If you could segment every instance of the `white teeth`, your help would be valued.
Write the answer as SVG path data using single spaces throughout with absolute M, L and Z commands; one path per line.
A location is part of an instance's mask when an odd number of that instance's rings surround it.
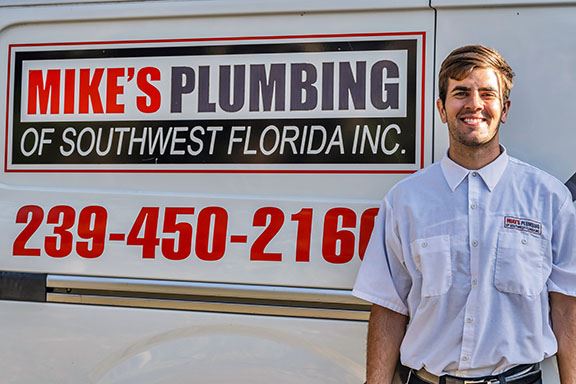
M 463 118 L 464 122 L 473 124 L 474 123 L 479 123 L 485 120 L 481 118 Z

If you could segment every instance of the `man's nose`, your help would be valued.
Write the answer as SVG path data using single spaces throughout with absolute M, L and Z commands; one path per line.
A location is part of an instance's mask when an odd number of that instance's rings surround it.
M 467 104 L 468 108 L 469 108 L 473 110 L 478 110 L 483 108 L 483 101 L 481 97 L 479 92 L 471 92 L 469 98 L 468 96 Z

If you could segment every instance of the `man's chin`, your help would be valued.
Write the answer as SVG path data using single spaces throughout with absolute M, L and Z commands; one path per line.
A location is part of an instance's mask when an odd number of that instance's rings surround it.
M 468 147 L 475 148 L 484 147 L 488 146 L 492 144 L 496 141 L 497 143 L 497 135 L 493 135 L 495 136 L 487 137 L 483 136 L 479 137 L 480 136 L 464 137 L 460 136 L 457 141 L 462 145 Z
M 458 142 L 461 146 L 473 149 L 479 149 L 484 147 L 488 147 L 494 143 L 494 138 L 493 138 L 489 140 L 484 140 L 475 138 L 473 139 L 465 139 L 459 138 Z
M 476 140 L 470 140 L 468 141 L 463 141 L 460 143 L 468 147 L 481 147 L 485 145 L 487 143 Z
M 499 127 L 494 131 L 490 130 L 486 128 L 474 130 L 468 130 L 470 131 L 462 130 L 458 131 L 457 129 L 451 130 L 449 131 L 453 134 L 453 138 L 460 144 L 467 147 L 476 148 L 488 146 L 498 141 L 497 136 L 498 138 Z

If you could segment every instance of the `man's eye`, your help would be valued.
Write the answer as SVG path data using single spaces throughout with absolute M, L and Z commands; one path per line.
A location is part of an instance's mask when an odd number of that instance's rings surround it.
M 459 98 L 464 97 L 465 97 L 469 94 L 468 93 L 463 91 L 461 91 L 453 93 L 454 96 Z
M 493 99 L 497 98 L 497 95 L 494 93 L 490 93 L 490 92 L 488 93 L 483 93 L 482 96 L 484 99 Z

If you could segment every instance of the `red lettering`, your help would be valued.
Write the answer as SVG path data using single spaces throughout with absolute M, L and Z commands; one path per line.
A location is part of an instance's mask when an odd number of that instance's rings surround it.
M 159 207 L 143 207 L 140 211 L 134 223 L 127 236 L 126 244 L 129 246 L 142 246 L 142 257 L 145 259 L 154 259 L 156 248 L 160 243 L 157 233 L 159 213 Z M 142 236 L 139 235 L 142 231 Z
M 65 69 L 65 77 L 64 100 L 64 114 L 74 114 L 75 92 L 76 74 L 75 69 Z
M 138 110 L 144 113 L 153 113 L 159 110 L 161 103 L 161 95 L 159 91 L 150 81 L 159 81 L 161 77 L 159 69 L 152 67 L 145 67 L 138 71 L 137 80 L 137 87 L 147 96 L 138 96 L 136 99 Z
M 38 247 L 33 238 L 43 223 L 49 226 L 52 233 L 36 235 L 43 238 L 44 253 L 51 258 L 65 258 L 75 252 L 81 258 L 94 259 L 104 255 L 107 241 L 122 242 L 128 247 L 141 246 L 141 258 L 146 259 L 155 259 L 158 246 L 164 258 L 174 261 L 184 260 L 195 254 L 197 259 L 210 262 L 219 261 L 225 256 L 228 243 L 247 243 L 248 235 L 240 233 L 228 236 L 229 214 L 224 207 L 212 206 L 203 208 L 194 221 L 195 211 L 194 207 L 165 207 L 142 207 L 127 233 L 121 232 L 107 233 L 108 212 L 104 206 L 92 205 L 82 208 L 77 216 L 76 208 L 66 205 L 56 205 L 49 210 L 45 219 L 43 207 L 34 205 L 27 205 L 20 208 L 16 216 L 16 223 L 24 225 L 13 244 L 12 256 L 40 256 L 42 249 Z M 358 248 L 358 256 L 362 259 L 369 242 L 378 208 L 372 207 L 365 209 L 358 220 L 357 212 L 347 207 L 334 207 L 325 213 L 322 229 L 321 256 L 326 262 L 333 264 L 345 264 L 353 260 Z M 265 206 L 255 211 L 251 225 L 262 229 L 250 247 L 249 261 L 283 262 L 284 253 L 291 240 L 283 236 L 276 249 L 269 249 L 274 240 L 284 227 L 285 212 L 277 207 Z M 296 230 L 296 236 L 291 236 L 296 246 L 295 263 L 311 262 L 314 219 L 314 209 L 307 207 L 289 217 L 297 226 L 289 230 L 288 234 Z M 517 223 L 536 230 L 540 228 L 540 223 L 505 216 L 505 223 Z
M 375 223 L 375 218 L 378 214 L 379 208 L 370 208 L 362 213 L 361 218 L 360 226 L 359 245 L 359 255 L 361 260 L 363 260 Z
M 351 261 L 354 255 L 355 237 L 353 232 L 342 228 L 355 228 L 356 224 L 356 213 L 352 210 L 348 208 L 332 208 L 326 214 L 324 222 L 324 229 L 322 245 L 322 253 L 325 260 L 334 264 L 343 264 Z
M 199 213 L 197 225 L 198 226 L 195 250 L 197 256 L 200 260 L 207 261 L 218 261 L 224 256 L 226 247 L 228 222 L 228 214 L 226 210 L 220 207 L 211 206 L 205 208 Z
M 78 241 L 76 245 L 77 254 L 81 257 L 91 259 L 99 257 L 104 253 L 105 241 L 108 213 L 104 207 L 95 205 L 83 208 L 80 212 L 77 231 L 80 238 L 88 241 Z
M 298 213 L 291 216 L 291 220 L 297 222 L 298 226 L 296 240 L 296 256 L 295 258 L 296 262 L 310 262 L 311 235 L 312 229 L 313 208 L 303 208 Z
M 44 212 L 41 206 L 33 205 L 28 205 L 21 207 L 17 213 L 16 219 L 16 223 L 21 224 L 27 224 L 15 240 L 13 246 L 13 256 L 40 256 L 41 253 L 40 248 L 32 248 L 27 246 L 28 242 L 41 225 L 44 217 Z
M 267 246 L 281 229 L 284 222 L 284 214 L 281 209 L 274 207 L 263 207 L 256 211 L 253 218 L 253 226 L 258 227 L 265 227 L 265 229 L 254 242 L 250 251 L 250 261 L 282 261 L 282 253 L 278 252 L 269 252 L 265 250 Z
M 79 93 L 79 113 L 84 114 L 91 113 L 90 106 L 92 107 L 92 113 L 104 113 L 101 97 L 100 99 L 99 88 L 103 75 L 105 69 L 99 68 L 95 68 L 93 76 L 91 76 L 91 69 L 85 68 L 80 70 Z
M 194 208 L 172 207 L 167 207 L 165 210 L 163 229 L 163 234 L 176 234 L 176 238 L 163 238 L 161 244 L 161 248 L 163 256 L 170 260 L 182 260 L 187 258 L 191 253 L 191 248 L 193 229 L 191 224 L 185 221 L 178 221 L 178 215 L 191 215 L 195 212 Z
M 73 233 L 70 231 L 75 223 L 76 214 L 74 208 L 64 205 L 57 205 L 50 209 L 47 218 L 47 224 L 53 224 L 55 225 L 53 230 L 54 236 L 46 236 L 44 244 L 45 250 L 48 255 L 55 258 L 62 258 L 68 256 L 72 252 L 73 246 Z
M 28 74 L 28 114 L 37 114 L 38 103 L 39 105 L 40 114 L 48 114 L 48 104 L 50 104 L 50 114 L 58 114 L 60 107 L 60 69 L 50 69 L 46 71 L 46 80 L 43 76 L 44 70 L 30 70 Z
M 124 91 L 124 87 L 118 84 L 118 78 L 124 76 L 125 70 L 124 68 L 110 68 L 107 70 L 106 101 L 106 113 L 124 113 L 124 104 L 118 104 L 117 99 L 118 95 L 122 95 Z
M 518 225 L 520 224 L 520 220 L 519 219 L 511 218 L 506 218 L 506 222 L 509 224 Z

